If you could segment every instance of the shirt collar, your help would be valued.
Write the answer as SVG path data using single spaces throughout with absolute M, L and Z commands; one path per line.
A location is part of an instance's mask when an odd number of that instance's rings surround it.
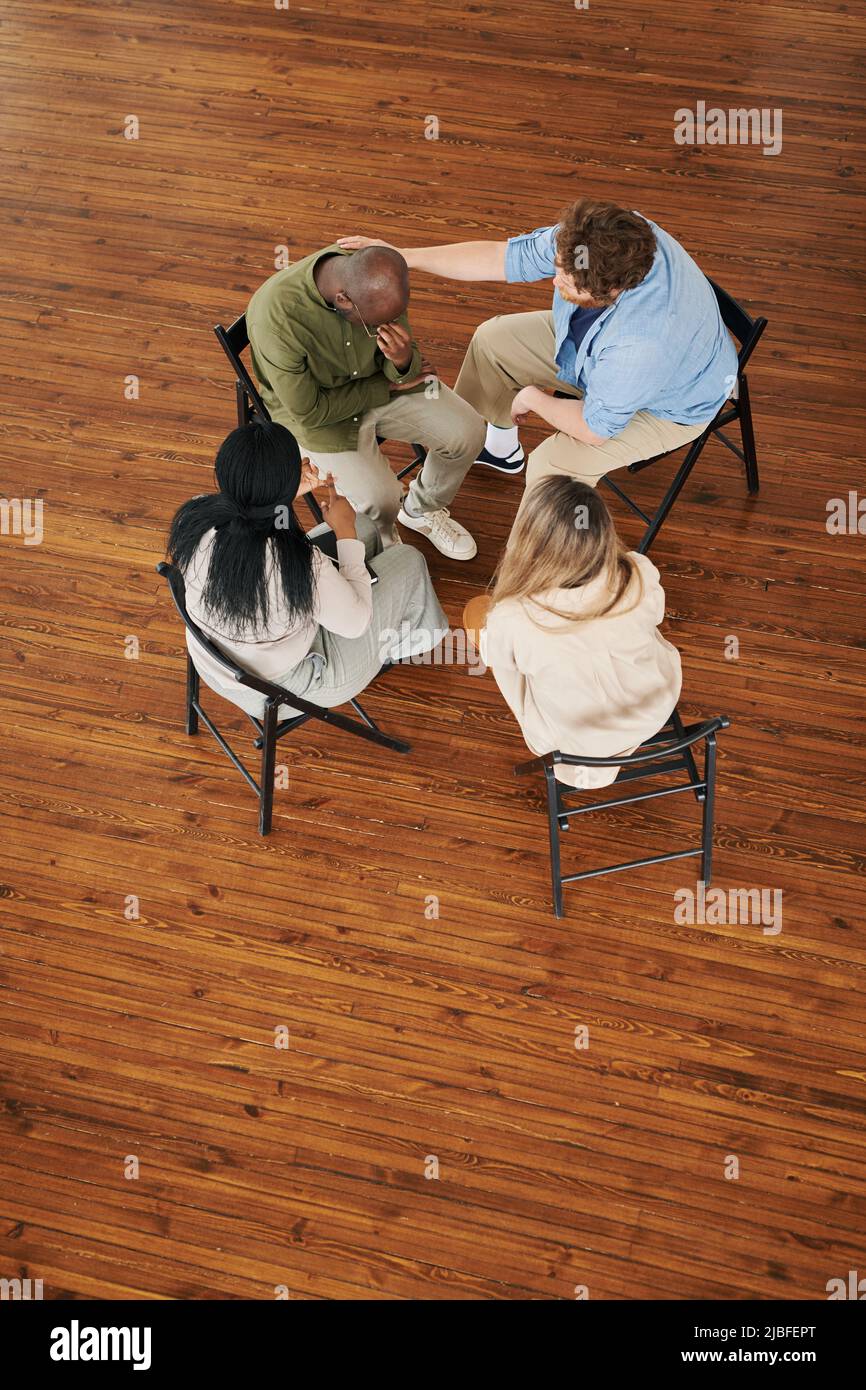
M 352 253 L 335 243 L 324 248 L 312 257 L 305 273 L 305 286 L 310 297 L 320 306 L 334 312 L 334 306 L 328 303 L 321 294 L 315 282 L 314 271 L 319 262 L 326 256 L 334 254 L 347 255 Z

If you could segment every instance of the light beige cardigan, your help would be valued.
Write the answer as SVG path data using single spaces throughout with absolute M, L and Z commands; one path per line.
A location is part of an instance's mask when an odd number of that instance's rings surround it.
M 542 610 L 533 600 L 505 600 L 491 608 L 480 642 L 483 660 L 490 666 L 503 695 L 519 723 L 528 747 L 535 755 L 553 751 L 604 757 L 630 753 L 665 724 L 677 701 L 681 687 L 680 653 L 657 631 L 666 607 L 658 570 L 647 557 L 632 552 L 642 580 L 642 597 L 633 608 L 636 579 L 616 608 L 601 618 L 578 620 L 581 613 L 603 604 L 603 581 L 596 580 L 578 589 L 561 589 L 539 597 L 561 611 L 574 614 L 576 621 L 564 621 Z M 604 786 L 614 780 L 619 768 L 586 769 L 559 765 L 555 773 L 561 782 L 580 787 Z

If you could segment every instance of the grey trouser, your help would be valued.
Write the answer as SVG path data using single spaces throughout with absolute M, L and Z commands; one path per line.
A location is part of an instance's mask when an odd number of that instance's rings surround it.
M 441 641 L 450 627 L 435 593 L 422 552 L 410 544 L 397 544 L 383 550 L 376 528 L 364 515 L 357 515 L 357 535 L 364 542 L 367 558 L 380 580 L 372 586 L 372 618 L 367 631 L 357 638 L 344 638 L 320 627 L 308 656 L 275 682 L 316 704 L 328 707 L 340 705 L 362 693 L 386 661 L 433 650 Z M 281 706 L 280 718 L 288 717 L 291 711 Z M 321 528 L 308 533 L 314 540 Z

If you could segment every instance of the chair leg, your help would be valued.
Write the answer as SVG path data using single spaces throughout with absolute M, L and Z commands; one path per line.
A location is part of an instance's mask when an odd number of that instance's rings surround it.
M 411 462 L 398 471 L 397 476 L 398 480 L 401 480 L 409 474 L 417 467 L 424 464 L 427 455 L 427 451 L 425 447 L 418 443 L 413 443 L 411 446 L 413 450 L 413 458 Z
M 739 395 L 738 399 L 739 417 L 743 446 L 748 493 L 753 494 L 759 492 L 759 475 L 749 391 L 747 378 L 744 373 L 739 380 Z
M 261 772 L 259 834 L 264 836 L 270 833 L 271 828 L 274 791 L 276 737 L 278 706 L 269 700 L 265 706 L 263 721 Z
M 570 828 L 569 818 L 564 813 L 564 806 L 560 784 L 556 781 L 557 810 L 559 827 L 561 832 L 567 832 Z
M 545 767 L 547 787 L 548 820 L 550 855 L 551 883 L 555 914 L 557 918 L 563 917 L 563 888 L 561 876 L 561 870 L 558 811 L 559 807 L 559 793 L 553 769 Z
M 655 513 L 637 549 L 639 554 L 647 554 L 662 525 L 686 482 L 703 449 L 709 434 L 708 430 L 692 443 L 664 498 Z
M 682 753 L 689 776 L 689 781 L 693 786 L 702 780 L 699 773 L 691 748 L 686 748 Z M 686 735 L 679 712 L 678 707 L 675 707 L 669 721 L 677 737 L 681 739 Z M 700 803 L 705 802 L 705 791 L 696 789 L 694 793 L 696 800 Z
M 716 763 L 716 740 L 714 734 L 710 734 L 707 740 L 705 757 L 704 776 L 706 784 L 706 794 L 703 806 L 701 876 L 705 887 L 709 887 L 711 881 L 714 825 L 714 810 Z
M 367 726 L 375 731 L 380 732 L 379 727 L 372 718 L 368 715 L 364 709 L 356 699 L 351 699 L 349 702 L 351 706 L 356 712 Z
M 199 701 L 199 674 L 189 653 L 187 653 L 186 713 L 186 731 L 189 736 L 197 734 L 199 725 L 198 715 L 193 702 Z

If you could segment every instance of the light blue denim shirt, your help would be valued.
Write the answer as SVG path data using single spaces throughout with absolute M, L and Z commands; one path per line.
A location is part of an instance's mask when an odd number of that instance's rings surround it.
M 690 425 L 709 422 L 729 397 L 737 369 L 737 350 L 723 323 L 712 287 L 699 267 L 677 241 L 647 218 L 658 245 L 651 270 L 641 284 L 625 291 L 593 323 L 576 351 L 568 331 L 574 307 L 554 289 L 553 308 L 557 375 L 562 382 L 584 390 L 584 418 L 590 431 L 605 439 L 621 432 L 637 410 L 644 410 L 664 419 Z M 555 275 L 556 225 L 509 239 L 506 254 L 506 279 L 510 282 L 533 282 Z

